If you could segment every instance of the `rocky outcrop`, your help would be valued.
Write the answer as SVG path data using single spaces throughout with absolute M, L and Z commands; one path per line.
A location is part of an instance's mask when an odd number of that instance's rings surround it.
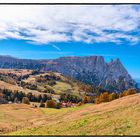
M 112 60 L 108 63 L 105 62 L 103 57 L 101 56 L 92 56 L 88 57 L 64 57 L 57 59 L 48 61 L 50 63 L 46 62 L 46 66 L 45 70 L 52 71 L 56 71 L 86 83 L 91 84 L 97 87 L 102 87 L 111 91 L 122 91 L 129 88 L 136 88 L 136 83 L 131 77 L 128 73 L 127 71 L 122 64 L 119 59 L 113 60 L 115 61 Z

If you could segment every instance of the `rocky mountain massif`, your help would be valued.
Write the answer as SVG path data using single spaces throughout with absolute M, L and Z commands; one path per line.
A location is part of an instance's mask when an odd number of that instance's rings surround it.
M 114 91 L 114 90 L 118 91 L 122 91 L 128 88 L 132 87 L 136 87 L 136 83 L 135 82 L 128 73 L 127 71 L 122 64 L 119 59 L 117 59 L 114 61 L 112 60 L 108 63 L 105 62 L 103 57 L 101 56 L 91 56 L 89 57 L 65 57 L 49 61 L 50 62 L 43 63 L 47 65 L 46 66 L 45 70 L 50 71 L 56 71 L 86 83 L 91 84 L 98 87 L 102 87 L 109 90 Z
M 1 56 L 0 59 L 0 68 L 13 68 L 24 69 L 22 68 L 31 69 L 36 69 L 44 71 L 52 71 L 61 73 L 65 75 L 81 81 L 85 83 L 92 84 L 93 86 L 100 87 L 113 91 L 119 92 L 124 90 L 128 88 L 137 88 L 136 82 L 134 81 L 122 64 L 119 59 L 113 60 L 115 61 L 112 60 L 108 63 L 107 64 L 102 56 L 77 57 L 62 57 L 57 59 L 47 60 L 36 60 L 18 59 L 7 56 Z

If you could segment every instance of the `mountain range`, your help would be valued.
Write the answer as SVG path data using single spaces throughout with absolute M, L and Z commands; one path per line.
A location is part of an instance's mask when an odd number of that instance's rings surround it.
M 101 87 L 110 91 L 113 91 L 120 92 L 126 89 L 131 88 L 137 88 L 137 84 L 136 83 L 132 78 L 119 59 L 113 60 L 111 59 L 109 63 L 105 62 L 104 58 L 102 56 L 98 56 L 78 57 L 63 57 L 55 59 L 38 60 L 24 59 L 20 59 L 9 56 L 0 56 L 0 68 L 17 69 L 30 69 L 44 71 L 49 71 L 58 72 L 63 74 L 66 76 L 71 77 L 77 80 L 79 80 L 85 83 L 90 84 L 96 87 Z

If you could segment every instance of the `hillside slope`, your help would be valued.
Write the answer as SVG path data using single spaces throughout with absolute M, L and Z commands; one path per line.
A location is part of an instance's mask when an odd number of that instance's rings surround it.
M 69 108 L 65 109 L 65 108 L 58 110 L 45 108 L 41 110 L 45 117 L 45 119 L 41 120 L 45 122 L 39 126 L 35 126 L 37 127 L 32 126 L 29 128 L 27 128 L 8 134 L 12 136 L 15 135 L 29 136 L 30 135 L 62 135 L 74 135 L 78 136 L 85 135 L 140 135 L 140 94 L 135 94 L 118 99 L 111 102 L 99 104 L 100 105 L 86 104 L 86 105 L 75 108 Z
M 15 130 L 19 129 L 33 125 L 37 125 L 38 122 L 39 124 L 39 119 L 45 118 L 44 117 L 44 116 L 41 111 L 42 110 L 36 109 L 38 108 L 33 108 L 32 106 L 24 104 L 2 104 L 4 105 L 0 105 L 0 135 L 13 131 L 17 131 Z M 38 121 L 36 121 L 37 119 Z M 33 123 L 37 123 L 35 124 Z
M 53 72 L 44 72 L 23 70 L 0 69 L 0 98 L 3 98 L 9 102 L 15 102 L 17 103 L 22 102 L 23 97 L 28 97 L 29 101 L 34 103 L 36 102 L 40 103 L 41 101 L 44 103 L 48 100 L 53 99 L 58 101 L 61 97 L 66 99 L 65 95 L 69 97 L 64 101 L 69 100 L 72 102 L 77 103 L 81 101 L 82 99 L 82 95 L 84 95 L 88 92 L 92 92 L 95 88 L 94 89 L 89 85 L 87 85 L 71 78 L 65 76 L 59 73 Z M 0 104 L 4 102 L 0 101 Z
M 25 69 L 23 70 L 19 70 L 15 71 L 18 72 L 16 73 L 13 74 L 17 74 L 15 77 L 17 78 L 13 78 L 12 75 L 8 75 L 7 73 L 16 72 L 13 70 L 9 69 L 8 72 L 4 69 L 0 69 L 0 77 L 4 76 L 3 77 L 3 79 L 0 79 L 0 88 L 3 89 L 5 89 L 3 88 L 9 89 L 13 91 L 15 90 L 22 91 L 26 93 L 33 92 L 31 93 L 38 94 L 49 94 L 51 93 L 49 92 L 44 92 L 47 88 L 54 91 L 55 92 L 50 94 L 52 95 L 59 95 L 63 93 L 67 93 L 72 94 L 79 95 L 79 93 L 80 91 L 80 94 L 84 94 L 86 92 L 82 89 L 81 85 L 85 86 L 87 85 L 80 82 L 67 77 L 59 73 L 53 72 L 43 72 L 43 74 L 38 74 L 32 75 L 31 73 L 27 73 L 30 75 L 29 76 L 23 79 L 17 80 L 18 79 L 18 75 L 17 77 L 19 71 L 21 71 L 21 73 L 25 71 Z M 37 86 L 36 89 L 32 89 L 31 86 L 33 85 Z M 13 79 L 13 83 L 11 82 Z

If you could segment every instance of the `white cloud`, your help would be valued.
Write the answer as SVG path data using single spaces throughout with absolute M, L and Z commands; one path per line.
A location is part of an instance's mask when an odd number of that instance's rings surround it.
M 61 50 L 58 46 L 54 45 L 51 46 L 53 47 L 59 51 L 61 51 Z
M 136 8 L 131 5 L 106 5 L 102 6 L 96 5 L 91 5 L 85 6 L 81 5 L 69 6 L 71 5 L 65 6 L 49 6 L 45 5 L 31 6 L 27 5 L 15 6 L 6 6 L 0 5 L 0 39 L 6 39 L 10 38 L 15 39 L 27 40 L 27 42 L 39 44 L 47 44 L 53 42 L 64 42 L 73 41 L 90 43 L 99 42 L 110 42 L 121 43 L 123 39 L 131 43 L 135 43 L 139 42 L 139 38 L 140 14 L 140 8 Z

